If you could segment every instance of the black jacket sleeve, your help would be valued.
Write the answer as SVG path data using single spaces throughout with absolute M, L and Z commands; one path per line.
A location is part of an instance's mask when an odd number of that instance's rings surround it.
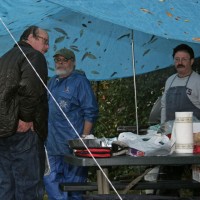
M 47 66 L 46 61 L 44 55 L 37 51 L 33 51 L 29 53 L 28 52 L 27 56 L 30 62 L 30 64 L 25 58 L 24 61 L 20 64 L 21 76 L 21 80 L 19 84 L 18 97 L 19 95 L 19 119 L 28 122 L 34 121 L 35 117 L 36 110 L 38 110 L 38 105 L 40 105 L 43 100 L 43 98 L 46 98 L 46 90 L 38 76 L 36 74 L 32 67 L 34 67 L 38 74 L 46 85 L 47 81 Z

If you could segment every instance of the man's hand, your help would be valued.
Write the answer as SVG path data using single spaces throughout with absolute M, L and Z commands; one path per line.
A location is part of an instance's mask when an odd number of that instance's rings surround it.
M 17 132 L 26 132 L 30 129 L 33 130 L 33 122 L 25 122 L 21 120 L 19 120 L 18 125 Z

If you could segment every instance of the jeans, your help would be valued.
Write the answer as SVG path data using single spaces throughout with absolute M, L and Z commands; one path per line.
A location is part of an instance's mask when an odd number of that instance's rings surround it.
M 82 200 L 82 192 L 63 192 L 59 189 L 59 185 L 60 183 L 75 182 L 84 182 L 87 180 L 87 176 L 88 168 L 86 167 L 80 167 L 74 166 L 69 164 L 64 161 L 64 156 L 57 156 L 49 155 L 49 160 L 51 171 L 50 175 L 44 176 L 44 180 L 45 186 L 48 196 L 48 200 Z
M 9 137 L 4 138 L 0 138 L 0 200 L 42 200 L 44 193 L 43 179 L 45 159 L 45 154 L 43 141 L 41 140 L 35 132 L 29 131 L 25 133 L 17 133 Z

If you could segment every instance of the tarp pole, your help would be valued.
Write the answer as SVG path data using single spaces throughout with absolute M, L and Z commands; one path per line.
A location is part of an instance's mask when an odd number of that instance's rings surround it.
M 136 128 L 137 134 L 139 134 L 139 130 L 138 119 L 138 112 L 136 111 L 138 111 L 137 107 L 138 109 L 137 104 L 137 95 L 136 80 L 136 73 L 135 64 L 134 49 L 134 38 L 133 31 L 132 29 L 131 35 L 132 35 L 131 39 L 132 53 L 132 60 L 133 76 L 134 88 L 134 92 L 135 108 L 135 112 L 136 124 Z

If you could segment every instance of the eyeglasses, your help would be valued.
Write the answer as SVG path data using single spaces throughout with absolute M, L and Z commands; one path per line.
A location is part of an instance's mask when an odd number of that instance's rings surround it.
M 184 63 L 189 61 L 190 60 L 192 59 L 188 58 L 180 58 L 176 57 L 178 58 L 174 58 L 174 62 L 176 63 L 183 62 Z
M 58 58 L 54 58 L 55 63 L 60 63 L 58 62 L 67 63 L 69 59 L 63 58 L 65 59 Z
M 37 38 L 39 38 L 43 40 L 43 44 L 48 45 L 49 45 L 49 40 L 41 36 L 37 35 Z

